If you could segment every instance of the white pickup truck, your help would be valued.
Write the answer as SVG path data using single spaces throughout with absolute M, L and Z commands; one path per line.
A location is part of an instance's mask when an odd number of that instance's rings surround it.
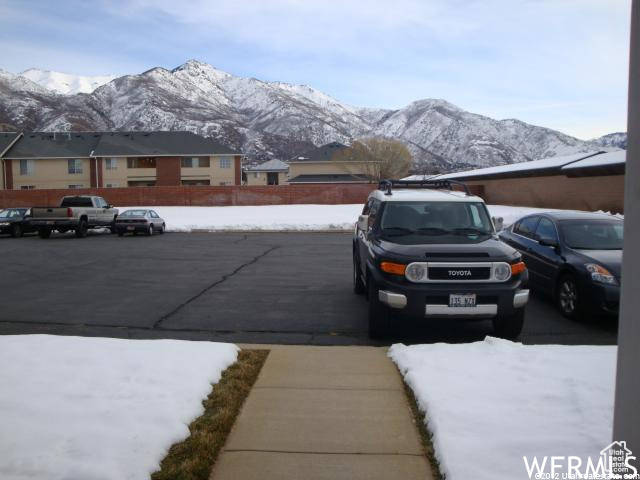
M 64 196 L 59 207 L 33 207 L 29 222 L 31 226 L 36 228 L 41 238 L 49 238 L 53 230 L 63 233 L 74 229 L 77 238 L 85 238 L 88 230 L 94 228 L 102 228 L 107 227 L 111 229 L 112 233 L 115 232 L 115 220 L 118 214 L 118 210 L 106 202 L 101 196 Z

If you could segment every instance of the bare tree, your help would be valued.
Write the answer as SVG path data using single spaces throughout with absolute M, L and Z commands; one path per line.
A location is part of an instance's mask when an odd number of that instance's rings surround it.
M 341 149 L 333 160 L 344 162 L 351 162 L 352 168 L 364 169 L 363 174 L 372 181 L 378 181 L 382 179 L 394 179 L 401 178 L 407 175 L 412 165 L 412 155 L 403 143 L 396 140 L 381 138 L 367 138 L 354 141 L 349 149 Z

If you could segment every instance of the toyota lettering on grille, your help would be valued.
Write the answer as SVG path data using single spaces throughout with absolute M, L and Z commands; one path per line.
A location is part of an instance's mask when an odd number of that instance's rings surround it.
M 472 272 L 469 270 L 448 270 L 448 275 L 452 277 L 468 277 L 472 276 Z

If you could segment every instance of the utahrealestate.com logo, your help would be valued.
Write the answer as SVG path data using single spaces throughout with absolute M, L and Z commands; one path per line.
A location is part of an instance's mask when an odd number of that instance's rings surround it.
M 626 441 L 615 441 L 601 451 L 597 460 L 593 461 L 590 456 L 585 463 L 579 456 L 555 456 L 529 459 L 526 455 L 523 457 L 526 469 L 530 479 L 554 479 L 562 480 L 566 479 L 595 480 L 622 479 L 640 479 L 637 469 L 633 465 L 636 458 L 626 446 Z

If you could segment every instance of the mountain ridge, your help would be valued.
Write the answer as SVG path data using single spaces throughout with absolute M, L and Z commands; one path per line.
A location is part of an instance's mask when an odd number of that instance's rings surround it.
M 419 99 L 399 109 L 381 109 L 348 105 L 310 86 L 238 77 L 196 60 L 190 60 L 172 70 L 156 67 L 139 74 L 120 76 L 100 85 L 88 93 L 62 94 L 50 91 L 25 77 L 0 71 L 0 123 L 17 129 L 46 130 L 84 129 L 89 130 L 188 130 L 211 137 L 256 159 L 289 158 L 309 148 L 333 141 L 348 143 L 358 138 L 372 136 L 395 138 L 406 143 L 414 156 L 417 170 L 451 170 L 513 163 L 551 156 L 584 152 L 603 147 L 612 149 L 616 145 L 601 145 L 593 141 L 584 141 L 547 128 L 528 124 L 516 119 L 499 120 L 466 111 L 442 99 Z

